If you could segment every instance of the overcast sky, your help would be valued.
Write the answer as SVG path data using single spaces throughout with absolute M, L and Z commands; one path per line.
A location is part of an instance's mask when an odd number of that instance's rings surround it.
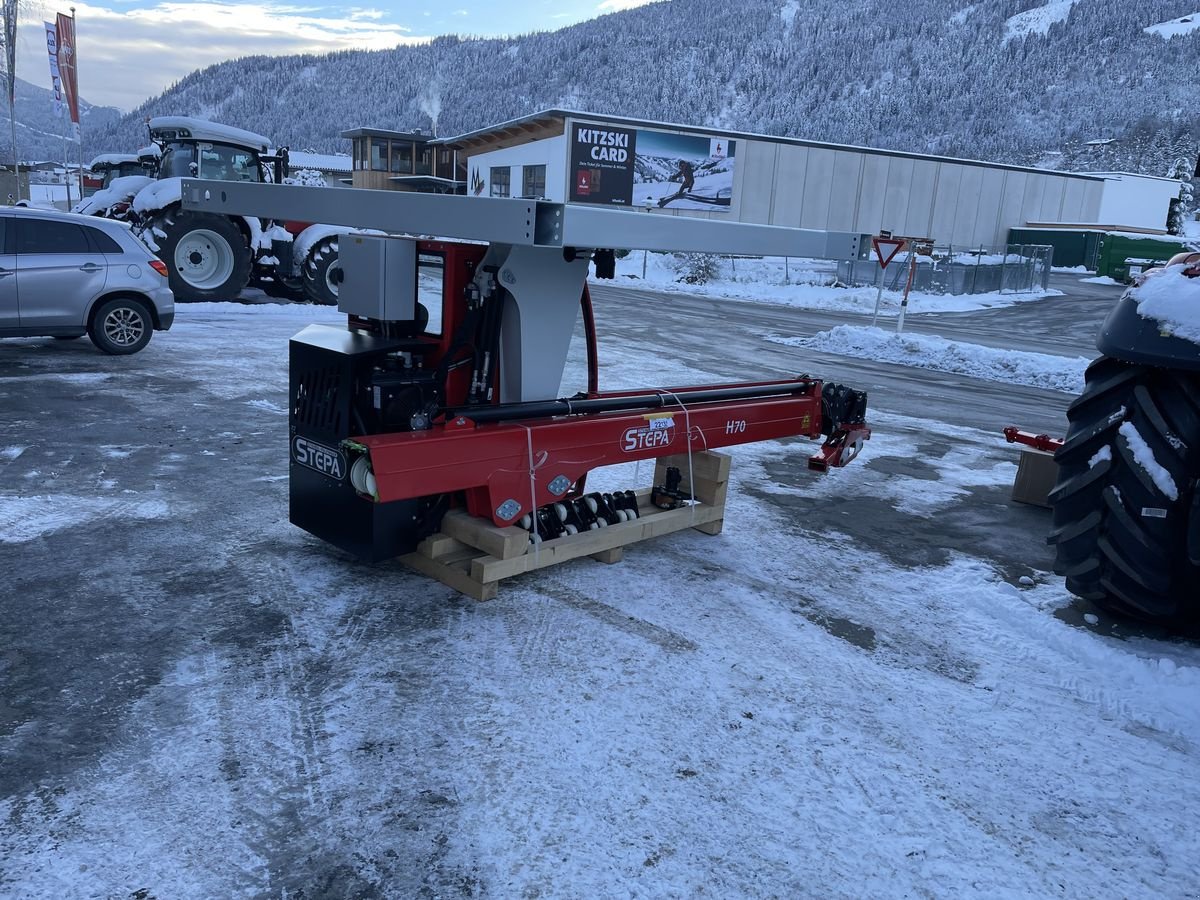
M 80 94 L 88 102 L 129 110 L 197 68 L 241 56 L 257 54 L 277 55 L 350 49 L 382 49 L 446 34 L 497 36 L 557 29 L 604 13 L 641 6 L 653 0 L 395 0 L 360 6 L 322 5 L 322 0 L 285 2 L 229 0 L 109 0 L 103 3 L 76 3 Z M 50 87 L 42 21 L 69 10 L 70 2 L 35 1 L 24 5 L 17 69 L 19 76 L 39 86 Z

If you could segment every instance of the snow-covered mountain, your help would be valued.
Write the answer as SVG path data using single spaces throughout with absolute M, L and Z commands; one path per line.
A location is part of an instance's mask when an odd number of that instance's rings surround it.
M 23 80 L 16 79 L 16 112 L 18 152 L 23 161 L 64 160 L 63 136 L 67 122 L 65 111 L 62 118 L 55 116 L 50 91 Z M 96 155 L 93 151 L 92 134 L 107 131 L 123 116 L 115 107 L 96 106 L 81 98 L 80 115 L 84 141 L 85 163 Z M 11 133 L 6 97 L 0 104 L 0 160 L 11 160 Z M 76 161 L 78 152 L 77 145 L 71 143 L 68 150 L 72 162 Z M 145 144 L 145 130 L 143 125 L 140 147 Z
M 336 133 L 355 125 L 392 128 L 431 127 L 446 136 L 553 106 L 863 145 L 1026 163 L 1053 163 L 1068 145 L 1143 135 L 1196 148 L 1200 117 L 1196 99 L 1200 30 L 1166 26 L 1196 14 L 1197 0 L 910 0 L 900 8 L 891 0 L 748 0 L 726 5 L 702 0 L 671 0 L 608 15 L 567 28 L 507 39 L 440 38 L 425 46 L 313 56 L 243 58 L 198 71 L 88 139 L 96 150 L 132 150 L 143 142 L 145 116 L 170 113 L 200 115 L 267 134 L 282 144 L 326 150 L 349 149 Z M 1152 150 L 1125 166 L 1155 171 L 1174 150 Z

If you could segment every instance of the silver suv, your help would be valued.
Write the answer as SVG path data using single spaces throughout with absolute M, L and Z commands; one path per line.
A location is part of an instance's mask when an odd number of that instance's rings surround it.
M 45 336 L 68 340 L 88 334 L 98 349 L 110 354 L 130 354 L 145 348 L 154 330 L 168 330 L 174 319 L 174 297 L 168 285 L 166 265 L 152 254 L 123 222 L 69 213 L 22 207 L 0 207 L 0 337 Z

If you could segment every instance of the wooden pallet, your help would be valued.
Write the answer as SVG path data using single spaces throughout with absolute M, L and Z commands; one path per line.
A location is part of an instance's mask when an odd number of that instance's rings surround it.
M 656 462 L 654 485 L 664 484 L 668 466 L 678 467 L 683 475 L 680 490 L 693 490 L 698 503 L 673 510 L 661 510 L 649 504 L 650 488 L 638 491 L 639 519 L 547 541 L 534 548 L 528 532 L 516 526 L 500 527 L 456 509 L 444 516 L 440 532 L 423 541 L 415 552 L 399 558 L 407 566 L 480 601 L 495 598 L 501 580 L 585 556 L 604 563 L 620 562 L 626 545 L 691 527 L 713 536 L 722 530 L 731 458 L 725 454 L 705 450 L 691 455 L 694 478 L 689 477 L 687 454 L 661 458 Z

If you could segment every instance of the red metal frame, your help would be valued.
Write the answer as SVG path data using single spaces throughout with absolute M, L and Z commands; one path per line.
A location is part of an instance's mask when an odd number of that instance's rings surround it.
M 777 381 L 604 392 L 598 390 L 596 336 L 590 293 L 585 284 L 580 301 L 586 336 L 589 399 L 606 399 L 656 393 L 664 399 L 661 408 L 569 415 L 479 424 L 464 417 L 437 422 L 428 430 L 353 437 L 343 444 L 352 455 L 367 453 L 374 477 L 376 503 L 462 492 L 469 513 L 491 519 L 496 525 L 508 525 L 533 509 L 580 492 L 590 470 L 615 464 L 798 435 L 816 439 L 822 436 L 822 383 L 804 376 L 805 388 L 786 394 L 778 388 L 796 381 Z M 421 336 L 429 349 L 423 356 L 426 367 L 435 366 L 446 356 L 468 311 L 462 300 L 487 250 L 486 246 L 421 240 L 417 252 L 445 258 L 441 334 Z M 810 468 L 820 471 L 850 463 L 871 433 L 866 424 L 839 425 L 809 462 Z M 675 395 L 720 388 L 762 388 L 768 396 L 749 399 L 700 402 L 685 406 Z M 466 366 L 449 370 L 444 397 L 449 408 L 465 403 L 471 374 Z M 366 322 L 351 322 L 352 327 L 364 327 Z
M 490 518 L 496 525 L 507 525 L 529 510 L 560 499 L 591 470 L 608 465 L 798 435 L 816 438 L 821 436 L 821 382 L 811 382 L 810 388 L 789 396 L 707 403 L 648 411 L 604 413 L 515 422 L 477 424 L 463 417 L 428 430 L 353 438 L 349 447 L 365 449 L 370 458 L 379 503 L 464 490 L 469 513 Z M 864 425 L 836 434 L 819 454 L 820 468 L 848 463 L 871 431 Z M 505 516 L 500 508 L 509 501 Z

